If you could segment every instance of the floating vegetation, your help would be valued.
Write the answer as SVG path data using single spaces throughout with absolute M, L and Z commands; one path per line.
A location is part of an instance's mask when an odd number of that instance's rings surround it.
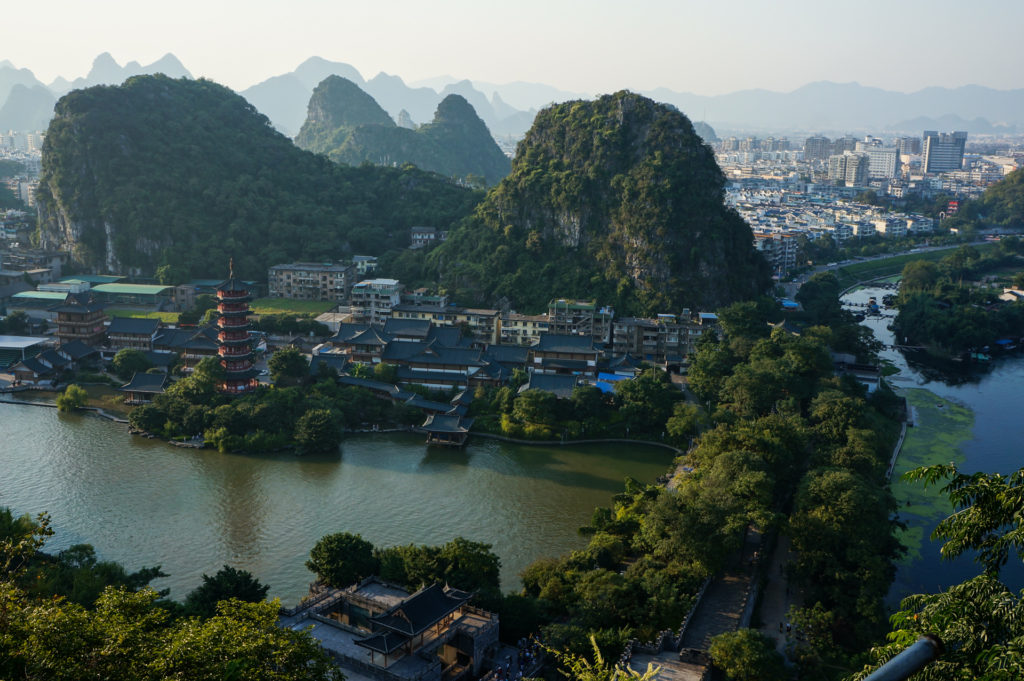
M 960 448 L 961 444 L 973 438 L 974 414 L 972 410 L 924 389 L 902 389 L 898 392 L 906 398 L 914 413 L 914 427 L 909 428 L 893 474 L 892 491 L 899 505 L 899 515 L 909 526 L 898 536 L 907 549 L 907 553 L 902 562 L 908 563 L 918 559 L 924 542 L 938 521 L 951 513 L 953 509 L 947 497 L 936 487 L 925 488 L 922 484 L 906 482 L 900 479 L 904 472 L 918 467 L 951 462 L 962 463 L 966 458 Z

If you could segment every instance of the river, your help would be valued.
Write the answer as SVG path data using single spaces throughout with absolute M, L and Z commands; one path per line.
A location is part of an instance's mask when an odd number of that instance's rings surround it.
M 1024 466 L 1024 420 L 1021 409 L 1024 396 L 1024 358 L 1018 354 L 995 357 L 991 363 L 936 363 L 915 352 L 891 349 L 894 334 L 887 328 L 895 317 L 895 310 L 883 310 L 881 317 L 868 317 L 864 322 L 887 347 L 881 354 L 882 359 L 890 360 L 899 373 L 889 378 L 890 385 L 909 399 L 915 414 L 916 425 L 910 429 L 893 481 L 893 492 L 901 504 L 900 519 L 909 525 L 903 537 L 909 549 L 907 556 L 901 563 L 889 597 L 891 605 L 910 593 L 935 592 L 979 574 L 980 566 L 967 556 L 951 561 L 943 560 L 938 552 L 942 543 L 929 539 L 935 523 L 952 510 L 937 489 L 924 490 L 920 484 L 898 481 L 897 475 L 918 464 L 956 461 L 963 472 L 1009 473 Z M 1024 588 L 1024 564 L 1014 555 L 1002 572 L 1003 581 L 1014 590 Z M 881 301 L 883 295 L 895 291 L 872 287 L 851 292 L 842 298 L 845 304 L 865 304 L 872 296 Z
M 647 446 L 591 445 L 576 447 L 532 447 L 475 438 L 464 450 L 426 448 L 422 436 L 407 434 L 360 435 L 345 439 L 339 456 L 318 459 L 283 456 L 222 455 L 214 451 L 182 449 L 127 434 L 126 427 L 92 415 L 62 414 L 53 409 L 0 403 L 0 504 L 20 513 L 50 512 L 56 533 L 47 545 L 51 552 L 80 542 L 93 544 L 102 558 L 121 562 L 131 570 L 158 563 L 170 576 L 153 582 L 156 588 L 171 588 L 171 596 L 179 599 L 224 564 L 249 570 L 286 604 L 296 602 L 306 591 L 312 576 L 303 565 L 312 546 L 321 535 L 338 531 L 357 532 L 377 546 L 444 543 L 457 536 L 492 544 L 502 563 L 502 586 L 507 590 L 518 588 L 521 569 L 538 557 L 558 555 L 585 545 L 575 530 L 588 522 L 595 506 L 609 505 L 627 475 L 649 483 L 669 469 L 673 456 L 669 450 Z

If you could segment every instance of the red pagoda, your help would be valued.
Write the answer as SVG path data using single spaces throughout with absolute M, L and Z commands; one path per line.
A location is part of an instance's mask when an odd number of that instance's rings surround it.
M 232 261 L 229 267 L 229 279 L 217 285 L 218 310 L 217 327 L 219 331 L 217 338 L 220 363 L 225 371 L 225 378 L 218 388 L 221 393 L 233 395 L 245 394 L 255 390 L 258 384 L 256 371 L 253 367 L 248 304 L 251 298 L 245 283 L 234 278 Z

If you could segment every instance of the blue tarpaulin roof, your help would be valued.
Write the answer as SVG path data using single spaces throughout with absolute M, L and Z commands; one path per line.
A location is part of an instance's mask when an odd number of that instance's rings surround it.
M 614 383 L 624 380 L 630 380 L 630 377 L 607 373 L 602 372 L 598 374 L 598 379 L 594 385 L 604 393 L 610 393 L 614 392 Z

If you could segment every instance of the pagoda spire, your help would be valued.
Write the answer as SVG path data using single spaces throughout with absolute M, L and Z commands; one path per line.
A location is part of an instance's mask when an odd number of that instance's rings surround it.
M 229 279 L 217 286 L 217 340 L 220 363 L 225 372 L 225 378 L 218 387 L 220 392 L 231 395 L 245 394 L 256 389 L 258 383 L 253 365 L 251 327 L 248 320 L 250 295 L 244 284 L 234 279 L 233 258 L 229 258 Z

